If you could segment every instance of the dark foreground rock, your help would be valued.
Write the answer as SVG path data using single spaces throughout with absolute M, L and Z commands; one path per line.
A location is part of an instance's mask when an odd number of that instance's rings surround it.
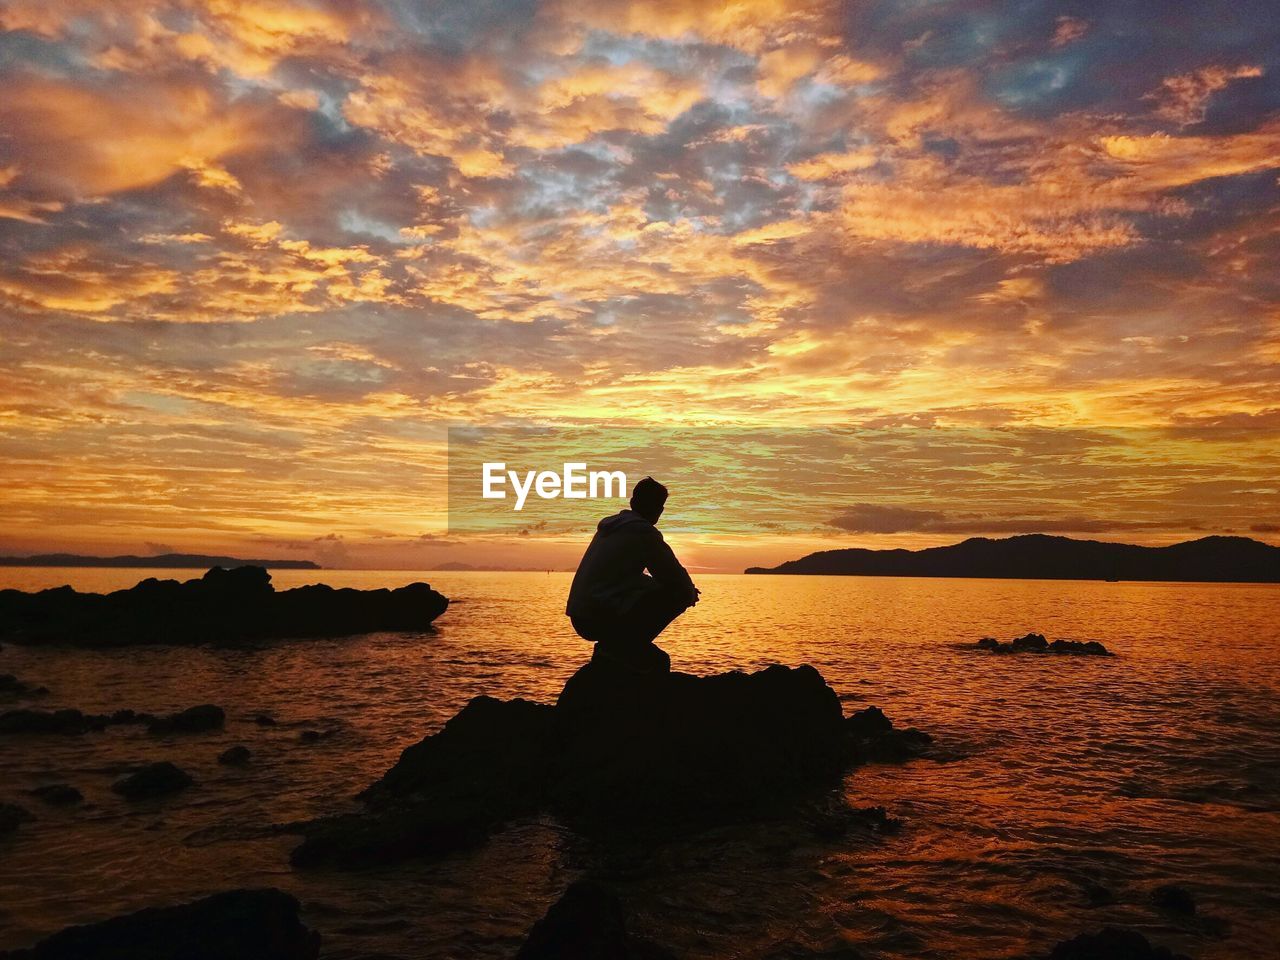
M 1097 933 L 1083 934 L 1057 945 L 1050 953 L 1048 960 L 1190 960 L 1185 955 L 1172 953 L 1169 949 L 1153 945 L 1142 935 L 1136 932 L 1112 927 L 1106 927 Z
M 35 819 L 31 813 L 21 806 L 10 803 L 0 803 L 0 836 L 15 832 L 22 823 L 30 822 Z
M 999 654 L 1026 653 L 1070 654 L 1077 655 L 1111 656 L 1110 651 L 1099 641 L 1076 641 L 1058 638 L 1051 643 L 1042 634 L 1030 633 L 1022 637 L 1003 643 L 994 638 L 986 637 L 977 641 L 975 647 Z
M 194 784 L 194 780 L 182 769 L 167 761 L 162 761 L 149 764 L 114 783 L 111 789 L 127 799 L 143 799 L 162 796 L 177 792 Z
M 215 567 L 199 579 L 183 582 L 150 578 L 129 589 L 106 594 L 79 593 L 68 586 L 31 593 L 12 590 L 0 590 L 0 638 L 25 643 L 61 643 L 99 647 L 147 644 L 235 643 L 279 638 L 337 636 L 379 631 L 415 631 L 427 629 L 446 608 L 449 600 L 422 582 L 391 590 L 336 589 L 321 584 L 275 592 L 263 567 L 248 566 L 231 569 Z
M 147 909 L 93 924 L 67 928 L 28 949 L 0 953 L 0 960 L 315 960 L 319 954 L 320 936 L 300 923 L 298 900 L 277 889 L 231 890 L 182 905 Z
M 572 884 L 563 895 L 532 928 L 525 943 L 516 955 L 515 960 L 674 960 L 676 955 L 665 948 L 629 934 L 626 929 L 626 914 L 618 896 L 601 884 L 586 879 Z
M 1171 915 L 1185 917 L 1194 916 L 1197 911 L 1197 905 L 1191 893 L 1183 887 L 1173 884 L 1165 884 L 1152 889 L 1151 897 L 1153 904 L 1160 910 Z
M 358 866 L 415 856 L 436 855 L 481 842 L 495 827 L 512 817 L 546 810 L 585 834 L 679 830 L 790 804 L 804 796 L 815 797 L 839 785 L 844 770 L 868 760 L 901 760 L 918 755 L 929 738 L 917 731 L 899 731 L 880 713 L 874 720 L 844 718 L 836 695 L 814 668 L 774 666 L 753 674 L 731 673 L 702 678 L 680 673 L 637 675 L 594 662 L 582 667 L 566 684 L 555 705 L 477 696 L 437 733 L 406 749 L 393 767 L 361 795 L 366 811 L 302 825 L 305 841 L 294 853 L 294 865 Z

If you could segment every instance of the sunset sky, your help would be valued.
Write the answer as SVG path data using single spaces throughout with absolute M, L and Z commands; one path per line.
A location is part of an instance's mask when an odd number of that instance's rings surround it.
M 447 531 L 447 429 L 517 423 L 681 429 L 689 450 L 748 429 L 808 438 L 846 430 L 844 454 L 794 445 L 785 517 L 774 515 L 760 476 L 673 470 L 672 537 L 693 567 L 730 570 L 838 546 L 914 546 L 1033 530 L 1152 543 L 1232 531 L 1280 543 L 1280 26 L 1273 0 L 1105 2 L 492 2 L 309 2 L 1 0 L 0 40 L 0 552 L 226 552 L 368 566 L 427 567 L 450 561 L 523 566 L 569 565 L 603 506 L 586 502 L 567 523 L 471 537 Z

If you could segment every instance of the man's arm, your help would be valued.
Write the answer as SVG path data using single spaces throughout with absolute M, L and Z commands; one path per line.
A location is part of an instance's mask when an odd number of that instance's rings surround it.
M 653 527 L 651 536 L 647 538 L 645 564 L 651 576 L 660 584 L 685 586 L 689 591 L 691 603 L 696 603 L 699 593 L 686 569 L 682 566 L 671 548 L 657 529 Z

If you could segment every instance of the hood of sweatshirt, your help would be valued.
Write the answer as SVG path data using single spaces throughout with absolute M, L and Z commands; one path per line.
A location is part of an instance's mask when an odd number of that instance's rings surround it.
M 630 509 L 623 509 L 617 514 L 603 518 L 599 521 L 597 529 L 601 534 L 608 535 L 629 524 L 636 523 L 651 525 L 646 518 Z

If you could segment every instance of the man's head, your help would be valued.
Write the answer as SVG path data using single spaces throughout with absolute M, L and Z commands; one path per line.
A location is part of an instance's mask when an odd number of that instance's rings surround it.
M 631 509 L 656 525 L 662 513 L 668 496 L 668 492 L 665 486 L 650 477 L 645 477 L 634 485 L 630 502 Z

